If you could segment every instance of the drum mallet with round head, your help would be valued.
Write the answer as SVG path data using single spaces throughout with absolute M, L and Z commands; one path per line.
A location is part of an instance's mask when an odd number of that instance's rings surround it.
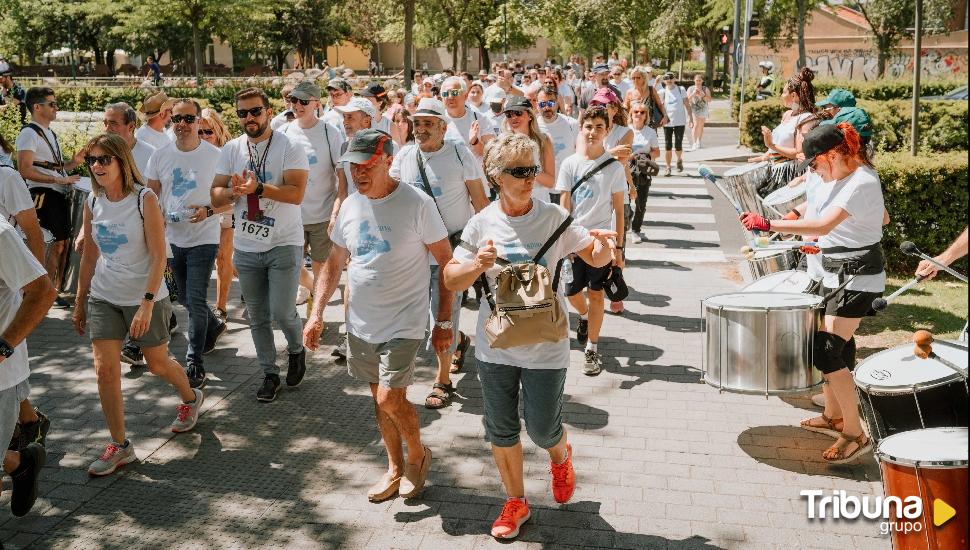
M 914 286 L 924 280 L 925 277 L 918 276 L 914 278 L 887 297 L 882 299 L 882 297 L 874 299 L 871 306 L 874 311 L 879 312 L 885 310 L 891 302 L 892 302 L 900 295 L 907 291 Z
M 913 339 L 915 345 L 913 352 L 916 356 L 922 359 L 930 358 L 951 369 L 965 379 L 968 377 L 968 373 L 953 363 L 939 356 L 933 351 L 932 346 L 934 339 L 931 332 L 924 330 L 914 332 Z M 940 343 L 946 345 L 947 343 L 941 340 Z M 961 349 L 966 349 L 955 346 Z
M 905 241 L 900 244 L 900 250 L 909 255 L 919 257 L 935 265 L 940 269 L 944 270 L 963 282 L 968 283 L 968 278 L 964 275 L 943 264 L 919 250 L 915 244 L 909 241 Z

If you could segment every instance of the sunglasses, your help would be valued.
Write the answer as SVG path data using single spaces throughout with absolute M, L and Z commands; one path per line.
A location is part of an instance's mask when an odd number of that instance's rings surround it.
M 647 112 L 643 110 L 636 110 L 631 112 L 633 113 L 631 114 L 638 114 L 643 115 L 647 114 Z
M 39 105 L 47 105 L 51 107 L 52 108 L 57 109 L 58 105 L 57 101 L 49 101 L 45 102 L 40 102 L 36 104 Z
M 525 111 L 509 110 L 510 111 L 505 111 L 504 114 L 507 118 L 517 118 L 523 116 L 525 113 Z
M 197 115 L 186 114 L 188 115 L 172 115 L 171 120 L 173 124 L 178 124 L 184 122 L 188 124 L 194 124 L 198 118 Z
M 521 180 L 536 177 L 541 170 L 541 166 L 525 166 L 523 167 L 517 167 L 505 168 L 502 172 L 511 176 L 516 179 L 520 179 Z
M 459 89 L 455 89 L 451 90 L 441 91 L 441 98 L 457 97 L 461 95 L 461 90 Z
M 239 119 L 244 119 L 250 116 L 257 117 L 263 112 L 264 108 L 263 106 L 258 106 L 253 108 L 245 109 L 237 109 L 236 114 Z
M 114 157 L 113 155 L 109 155 L 93 156 L 89 155 L 84 158 L 86 165 L 90 167 L 93 167 L 95 163 L 99 163 L 103 166 L 109 166 L 113 161 Z
M 539 101 L 538 104 L 539 108 L 549 108 L 554 107 L 558 104 L 554 101 Z
M 211 129 L 199 129 L 198 131 L 198 135 L 201 136 L 211 136 L 215 134 L 215 131 Z
M 287 102 L 292 103 L 290 104 L 295 104 L 299 103 L 300 105 L 307 106 L 312 100 L 302 99 L 291 96 L 287 98 Z

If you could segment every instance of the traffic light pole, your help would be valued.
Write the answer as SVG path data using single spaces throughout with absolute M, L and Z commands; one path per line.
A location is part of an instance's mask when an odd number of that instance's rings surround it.
M 739 133 L 739 139 L 738 144 L 741 145 L 741 132 L 744 130 L 740 127 L 743 120 L 743 114 L 745 87 L 747 59 L 746 50 L 747 45 L 750 35 L 750 26 L 753 10 L 753 0 L 746 0 L 744 32 L 743 41 L 741 45 L 740 82 L 739 107 L 738 113 Z

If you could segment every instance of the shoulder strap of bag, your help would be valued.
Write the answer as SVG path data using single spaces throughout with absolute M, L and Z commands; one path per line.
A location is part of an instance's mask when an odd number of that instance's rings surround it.
M 426 173 L 424 161 L 419 148 L 415 145 L 415 151 L 416 159 L 421 179 L 422 179 L 422 186 L 427 195 L 431 197 L 435 202 L 437 207 L 437 202 L 434 196 Z
M 610 158 L 596 166 L 590 170 L 573 185 L 570 192 L 573 195 L 577 189 L 587 181 L 594 175 L 612 163 L 617 162 L 615 158 L 611 157 Z
M 54 159 L 53 163 L 59 170 L 63 170 L 63 160 L 61 157 L 59 144 L 56 135 L 51 131 L 54 138 L 54 145 L 50 142 L 42 128 L 34 122 L 32 122 L 27 125 L 42 138 L 48 147 Z
M 136 203 L 139 215 L 142 220 L 144 225 L 143 203 L 145 194 L 148 190 L 148 187 L 143 187 L 139 190 Z M 90 207 L 93 215 L 93 210 L 97 200 L 97 195 L 92 192 L 90 202 Z
M 572 223 L 573 219 L 571 215 L 567 215 L 563 221 L 537 252 L 533 258 L 533 263 L 538 263 L 548 250 L 568 228 L 571 223 Z
M 325 136 L 327 144 L 327 150 L 330 161 L 331 166 L 333 171 L 336 172 L 336 164 L 333 157 L 330 139 L 329 137 L 329 133 L 326 121 L 322 121 L 324 125 Z

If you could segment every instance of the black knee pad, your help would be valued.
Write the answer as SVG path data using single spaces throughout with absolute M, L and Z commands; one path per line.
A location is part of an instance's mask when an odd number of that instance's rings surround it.
M 856 364 L 856 342 L 853 336 L 846 343 L 841 354 L 842 360 L 846 367 L 851 371 L 853 371 Z
M 829 374 L 846 367 L 842 354 L 847 342 L 839 336 L 826 332 L 820 331 L 815 334 L 813 353 L 813 365 L 824 374 Z

